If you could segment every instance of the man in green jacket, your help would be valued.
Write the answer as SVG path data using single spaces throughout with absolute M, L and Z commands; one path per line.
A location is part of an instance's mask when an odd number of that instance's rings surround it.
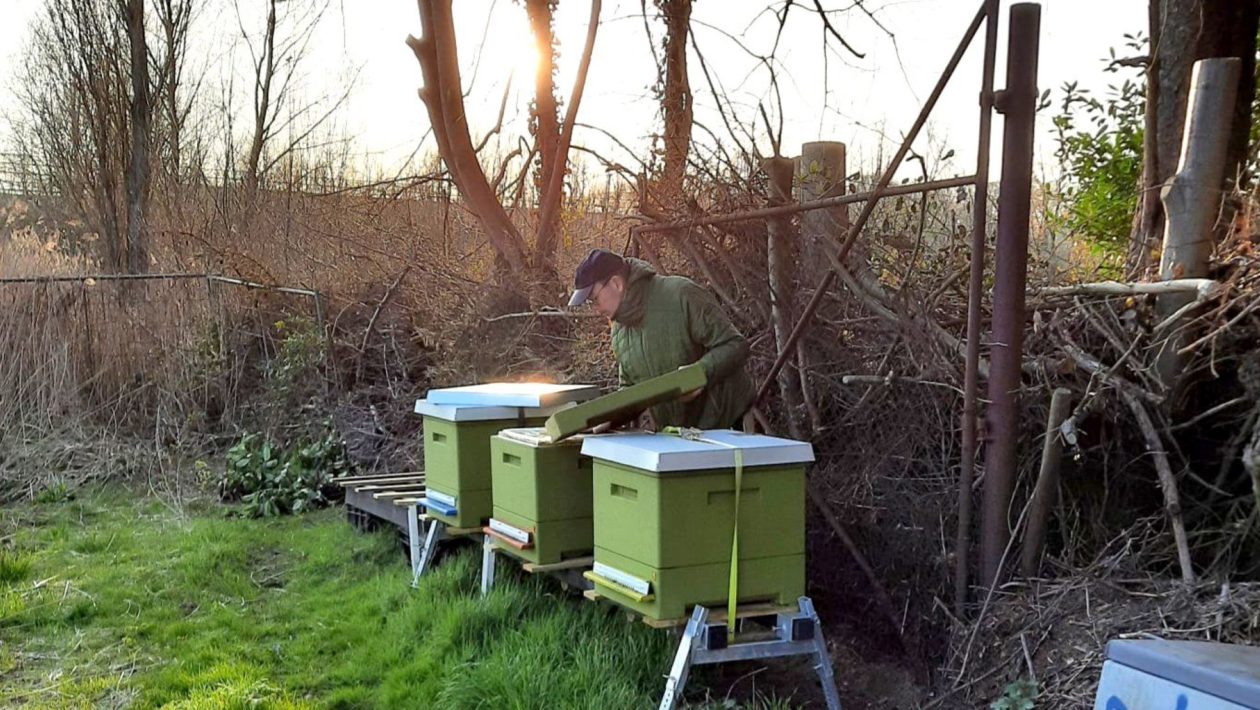
M 575 272 L 575 291 L 568 305 L 573 306 L 588 303 L 612 322 L 612 344 L 619 367 L 620 386 L 630 386 L 699 361 L 708 379 L 705 388 L 686 397 L 652 407 L 651 413 L 656 427 L 679 426 L 705 429 L 738 428 L 755 397 L 754 384 L 745 369 L 750 350 L 746 341 L 708 291 L 688 278 L 657 274 L 648 263 L 599 249 L 592 250 Z

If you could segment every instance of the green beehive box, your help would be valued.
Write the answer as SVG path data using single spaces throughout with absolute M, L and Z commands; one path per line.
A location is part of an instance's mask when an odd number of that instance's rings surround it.
M 664 434 L 630 434 L 587 438 L 582 451 L 595 459 L 593 484 L 595 565 L 593 576 L 600 594 L 653 620 L 683 619 L 695 605 L 726 606 L 735 516 L 735 449 L 739 449 L 743 458 L 739 519 L 740 552 L 738 575 L 738 602 L 771 602 L 788 605 L 804 594 L 805 566 L 804 555 L 805 465 L 814 458 L 808 443 L 723 430 L 702 432 L 698 441 Z
M 501 430 L 512 427 L 541 426 L 549 416 L 571 405 L 575 398 L 588 398 L 598 393 L 594 387 L 553 386 L 560 395 L 548 396 L 531 383 L 525 391 L 532 399 L 522 399 L 522 394 L 502 385 L 500 391 L 489 393 L 477 387 L 430 391 L 440 399 L 468 402 L 437 404 L 423 399 L 416 403 L 415 411 L 423 417 L 424 452 L 426 476 L 426 498 L 434 504 L 427 507 L 427 515 L 452 527 L 471 528 L 483 526 L 492 514 L 492 489 L 490 439 Z M 545 406 L 519 406 L 519 402 L 531 402 Z M 497 405 L 491 394 L 510 404 Z
M 491 467 L 493 486 L 493 517 L 489 529 L 497 548 L 523 560 L 537 564 L 553 564 L 569 558 L 588 556 L 592 549 L 592 506 L 591 459 L 580 455 L 581 440 L 567 440 L 555 444 L 545 443 L 547 437 L 541 428 L 504 430 L 491 439 Z
M 674 399 L 705 386 L 706 376 L 702 366 L 697 363 L 619 390 L 556 413 L 546 423 L 546 431 L 553 441 L 558 441 L 599 424 L 637 413 L 650 406 Z

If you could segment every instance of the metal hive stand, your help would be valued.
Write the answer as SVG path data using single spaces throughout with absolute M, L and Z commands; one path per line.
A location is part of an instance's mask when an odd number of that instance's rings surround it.
M 506 556 L 520 563 L 521 569 L 530 574 L 547 574 L 559 580 L 564 589 L 589 590 L 593 585 L 582 576 L 582 572 L 591 568 L 594 558 L 589 556 L 570 559 L 556 563 L 538 564 L 522 561 L 510 555 Z M 483 537 L 482 556 L 481 592 L 484 597 L 495 585 L 497 554 L 503 552 L 495 547 L 492 536 L 486 533 Z
M 659 706 L 659 710 L 674 710 L 679 704 L 692 666 L 795 656 L 810 656 L 824 693 L 829 710 L 840 710 L 841 706 L 829 656 L 819 620 L 809 597 L 800 597 L 797 611 L 777 614 L 773 639 L 728 643 L 726 623 L 710 623 L 710 611 L 701 605 L 696 607 L 685 628 L 666 683 L 665 691 Z
M 674 710 L 680 701 L 692 666 L 808 655 L 819 678 L 829 710 L 842 710 L 830 660 L 818 616 L 809 597 L 799 597 L 797 608 L 778 612 L 772 638 L 730 643 L 723 611 L 716 613 L 711 621 L 709 608 L 697 606 L 688 620 L 674 658 L 660 705 L 660 710 Z M 562 582 L 579 589 L 592 586 L 579 575 L 583 569 L 588 569 L 593 558 L 579 558 L 551 565 L 521 565 L 528 573 L 547 573 L 560 578 Z M 483 537 L 481 592 L 485 596 L 494 585 L 496 574 L 496 551 L 491 536 L 486 533 Z M 588 591 L 583 595 L 590 599 L 599 599 L 598 594 Z
M 416 589 L 420 578 L 428 569 L 434 560 L 438 546 L 444 542 L 481 533 L 480 528 L 458 528 L 449 526 L 441 521 L 422 516 L 419 512 L 420 504 L 414 502 L 407 506 L 407 526 L 409 549 L 413 576 L 411 586 Z M 427 530 L 423 525 L 427 522 Z

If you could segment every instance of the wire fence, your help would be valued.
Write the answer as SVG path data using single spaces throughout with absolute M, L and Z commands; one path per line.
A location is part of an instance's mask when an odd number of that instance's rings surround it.
M 0 152 L 0 194 L 21 195 L 27 196 L 56 193 L 51 177 L 51 171 L 47 166 L 38 164 L 25 154 L 8 152 Z

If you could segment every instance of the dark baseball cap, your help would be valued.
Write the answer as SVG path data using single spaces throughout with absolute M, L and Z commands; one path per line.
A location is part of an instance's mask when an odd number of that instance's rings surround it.
M 578 306 L 586 301 L 595 285 L 606 280 L 612 276 L 626 273 L 627 265 L 624 259 L 618 254 L 602 249 L 592 249 L 576 269 L 574 282 L 575 290 L 569 302 L 569 306 Z

